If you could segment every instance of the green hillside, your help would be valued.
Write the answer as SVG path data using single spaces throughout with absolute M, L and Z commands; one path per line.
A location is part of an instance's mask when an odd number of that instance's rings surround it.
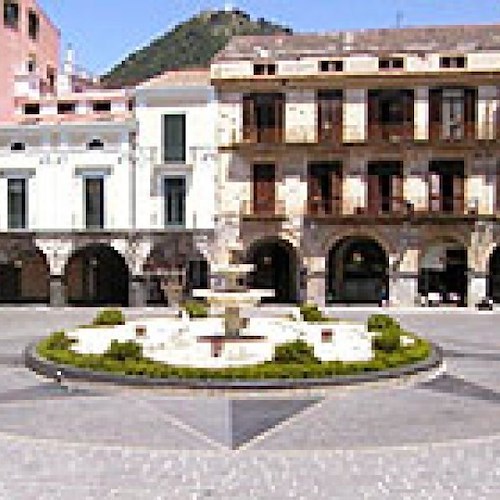
M 169 70 L 193 67 L 207 67 L 213 56 L 224 47 L 230 38 L 235 35 L 267 34 L 287 32 L 292 31 L 288 28 L 271 23 L 261 18 L 253 21 L 249 15 L 238 10 L 230 11 L 205 11 L 185 22 L 178 25 L 171 31 L 161 36 L 145 47 L 132 54 L 102 77 L 103 83 L 108 87 L 117 87 L 134 85 L 149 78 Z

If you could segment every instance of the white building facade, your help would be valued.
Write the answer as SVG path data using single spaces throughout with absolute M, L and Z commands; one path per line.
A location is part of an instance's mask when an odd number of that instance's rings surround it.
M 375 30 L 327 35 L 293 35 L 236 37 L 214 59 L 210 69 L 168 72 L 131 89 L 105 90 L 75 71 L 72 53 L 67 55 L 54 92 L 45 92 L 28 73 L 16 79 L 16 116 L 0 126 L 0 303 L 23 302 L 138 305 L 176 303 L 192 295 L 193 289 L 210 287 L 211 265 L 244 262 L 255 264 L 247 285 L 275 290 L 274 302 L 289 303 L 308 300 L 321 304 L 388 302 L 395 306 L 419 304 L 430 297 L 453 305 L 472 306 L 488 295 L 500 302 L 500 174 L 499 122 L 500 25 Z

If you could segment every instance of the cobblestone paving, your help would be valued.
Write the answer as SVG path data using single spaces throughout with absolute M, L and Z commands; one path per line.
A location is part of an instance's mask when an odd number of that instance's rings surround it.
M 396 312 L 405 327 L 433 339 L 445 348 L 446 374 L 435 379 L 326 391 L 315 400 L 301 396 L 206 397 L 131 390 L 109 391 L 96 387 L 64 391 L 24 370 L 18 363 L 24 345 L 54 329 L 84 323 L 95 314 L 92 310 L 53 311 L 18 308 L 0 311 L 0 499 L 234 499 L 324 498 L 329 499 L 500 499 L 500 334 L 498 313 L 471 314 L 459 311 Z M 369 311 L 345 310 L 335 312 L 336 316 L 363 319 Z

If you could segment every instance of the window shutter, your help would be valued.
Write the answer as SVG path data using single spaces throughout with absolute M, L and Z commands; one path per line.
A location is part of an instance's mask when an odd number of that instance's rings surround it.
M 435 140 L 440 138 L 441 136 L 442 108 L 442 89 L 431 89 L 429 92 L 429 130 L 431 139 Z
M 343 181 L 342 172 L 342 167 L 339 163 L 332 172 L 331 184 L 332 200 L 332 214 L 341 214 L 342 212 L 343 189 L 342 188 Z
M 285 105 L 284 107 L 285 100 L 283 94 L 277 94 L 274 101 L 275 121 L 276 126 L 275 131 L 275 142 L 279 143 L 283 142 L 284 132 L 283 128 L 284 126 L 284 113 Z
M 308 178 L 308 208 L 310 213 L 314 215 L 318 213 L 320 205 L 321 199 L 320 181 L 317 174 L 317 170 L 314 165 L 309 165 Z
M 464 214 L 464 177 L 461 175 L 453 175 L 453 203 L 454 213 L 459 214 Z
M 378 137 L 380 116 L 379 115 L 380 101 L 378 93 L 373 91 L 368 93 L 368 138 L 373 139 Z
M 243 100 L 243 137 L 244 141 L 251 142 L 256 142 L 256 133 L 255 110 L 255 102 L 252 95 L 244 95 Z
M 403 105 L 403 109 L 404 117 L 403 115 L 404 123 L 404 137 L 411 140 L 414 136 L 414 93 L 411 89 L 404 92 L 403 98 L 404 100 Z
M 368 209 L 370 214 L 378 214 L 380 206 L 380 195 L 379 176 L 375 174 L 368 174 Z
M 429 207 L 432 212 L 440 212 L 441 210 L 440 182 L 440 176 L 438 173 L 430 172 L 428 177 L 429 199 Z
M 499 213 L 500 211 L 500 162 L 498 165 L 497 163 L 496 174 L 496 197 L 495 204 L 496 212 Z
M 465 138 L 473 139 L 475 135 L 476 109 L 476 88 L 466 88 L 464 92 L 464 110 L 465 132 Z
M 401 173 L 398 173 L 392 176 L 392 211 L 396 212 L 398 213 L 402 211 L 403 205 L 403 177 Z

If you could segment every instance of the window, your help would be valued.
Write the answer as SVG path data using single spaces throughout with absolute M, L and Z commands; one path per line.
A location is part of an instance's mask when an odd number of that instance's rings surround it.
M 399 58 L 383 58 L 379 59 L 379 69 L 387 70 L 396 69 L 404 69 L 404 60 L 405 59 L 397 57 Z
M 36 58 L 34 55 L 30 55 L 30 56 L 27 63 L 27 70 L 29 74 L 35 73 L 37 67 Z
M 93 111 L 96 113 L 103 113 L 110 112 L 111 110 L 111 102 L 109 101 L 94 101 L 92 104 Z
M 443 127 L 443 138 L 450 139 L 462 139 L 464 135 L 464 124 L 465 104 L 464 93 L 463 89 L 444 89 L 443 92 L 442 105 Z
M 27 201 L 26 190 L 26 179 L 22 178 L 14 179 L 16 178 L 8 179 L 8 229 L 22 229 L 26 228 Z
M 323 72 L 342 72 L 343 70 L 343 61 L 341 60 L 329 60 L 327 61 L 320 61 L 319 66 L 320 71 Z
M 342 140 L 342 128 L 343 110 L 342 106 L 343 98 L 343 94 L 342 90 L 329 90 L 327 91 L 318 91 L 317 97 L 318 109 L 318 139 L 320 142 L 327 141 L 340 143 Z
M 40 104 L 38 103 L 29 103 L 24 105 L 23 110 L 24 115 L 39 115 L 40 113 Z
M 284 125 L 285 97 L 283 94 L 261 93 L 243 95 L 243 132 L 244 140 L 249 142 L 268 143 L 279 143 L 283 141 L 284 131 Z
M 440 67 L 443 68 L 465 68 L 466 66 L 466 60 L 465 56 L 458 56 L 452 57 L 448 56 L 444 56 L 440 58 Z
M 25 143 L 21 142 L 15 142 L 11 143 L 11 151 L 23 151 L 27 148 L 25 148 Z
M 39 18 L 35 11 L 31 10 L 29 10 L 28 15 L 28 32 L 30 39 L 35 41 L 38 39 L 39 29 Z
M 308 165 L 308 209 L 310 215 L 335 214 L 341 212 L 342 204 L 342 166 L 340 162 L 313 162 Z
M 180 226 L 185 226 L 185 210 L 186 188 L 185 177 L 169 177 L 164 179 L 164 191 L 165 213 L 165 226 L 169 226 L 173 225 Z
M 253 71 L 254 69 L 254 75 L 258 76 L 269 75 L 275 75 L 276 73 L 276 65 L 274 64 L 254 64 Z
M 48 83 L 49 91 L 53 92 L 55 89 L 56 74 L 55 70 L 51 67 L 47 67 L 47 81 Z
M 84 179 L 85 199 L 85 224 L 87 229 L 100 229 L 104 227 L 104 179 L 101 177 L 89 177 Z
M 94 138 L 87 144 L 87 149 L 90 150 L 100 150 L 104 149 L 104 144 L 100 139 Z
M 186 162 L 186 119 L 185 115 L 164 115 L 163 128 L 163 135 L 164 141 L 163 145 L 164 153 L 164 162 Z
M 75 113 L 76 105 L 74 102 L 59 102 L 57 105 L 57 110 L 58 114 L 71 114 Z
M 10 0 L 4 0 L 4 25 L 11 28 L 17 29 L 19 22 L 19 6 L 17 2 Z

